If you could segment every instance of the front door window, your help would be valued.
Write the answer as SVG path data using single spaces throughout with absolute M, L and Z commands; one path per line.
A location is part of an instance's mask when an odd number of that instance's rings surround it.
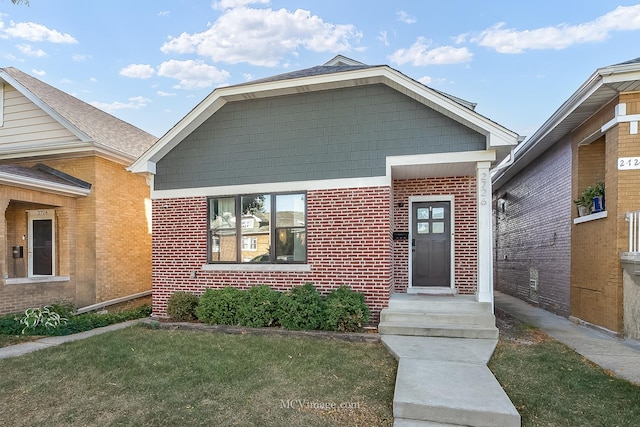
M 417 287 L 435 286 L 440 287 L 450 287 L 451 268 L 450 270 L 451 259 L 450 202 L 413 202 L 412 207 L 412 245 L 411 249 L 412 263 L 412 286 Z

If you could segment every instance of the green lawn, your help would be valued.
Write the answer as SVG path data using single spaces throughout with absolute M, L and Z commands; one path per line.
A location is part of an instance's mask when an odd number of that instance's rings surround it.
M 588 361 L 574 351 L 534 328 L 519 324 L 512 339 L 501 339 L 489 366 L 521 415 L 523 427 L 544 426 L 604 426 L 640 426 L 640 388 L 628 382 L 614 377 L 601 368 Z
M 31 426 L 39 424 L 80 426 L 89 425 L 147 426 L 156 425 L 237 425 L 314 426 L 337 425 L 391 425 L 396 362 L 380 344 L 349 343 L 311 338 L 291 338 L 160 330 L 133 327 L 10 359 L 0 360 L 0 425 Z

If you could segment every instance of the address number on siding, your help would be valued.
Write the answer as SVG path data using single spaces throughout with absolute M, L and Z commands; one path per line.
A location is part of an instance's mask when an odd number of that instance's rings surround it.
M 618 159 L 618 170 L 631 170 L 640 169 L 640 157 L 622 157 Z

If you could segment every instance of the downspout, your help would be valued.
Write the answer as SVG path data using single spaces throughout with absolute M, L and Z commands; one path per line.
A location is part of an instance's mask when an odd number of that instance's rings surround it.
M 525 140 L 527 136 L 518 136 L 517 140 L 518 144 L 510 150 L 509 159 L 506 163 L 502 163 L 490 170 L 490 174 L 492 174 L 496 171 L 503 169 L 510 166 L 514 163 L 515 159 L 515 155 L 514 153 L 516 148 L 520 146 L 518 145 Z
M 83 307 L 75 311 L 75 314 L 81 314 L 102 309 L 109 306 L 136 299 L 152 295 L 152 290 L 148 290 L 134 294 L 114 299 Z

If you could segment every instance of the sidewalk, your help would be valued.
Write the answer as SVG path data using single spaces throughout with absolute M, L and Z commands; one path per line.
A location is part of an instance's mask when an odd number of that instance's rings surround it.
M 577 325 L 566 319 L 544 310 L 533 306 L 519 299 L 494 290 L 495 307 L 524 322 L 539 328 L 553 338 L 573 349 L 584 357 L 605 369 L 609 370 L 619 377 L 640 385 L 640 342 L 632 340 L 622 340 L 584 326 Z
M 47 337 L 37 340 L 0 348 L 0 359 L 19 356 L 27 353 L 78 340 L 128 327 L 140 322 L 142 319 L 137 319 L 90 330 L 83 332 L 70 335 L 62 336 Z

